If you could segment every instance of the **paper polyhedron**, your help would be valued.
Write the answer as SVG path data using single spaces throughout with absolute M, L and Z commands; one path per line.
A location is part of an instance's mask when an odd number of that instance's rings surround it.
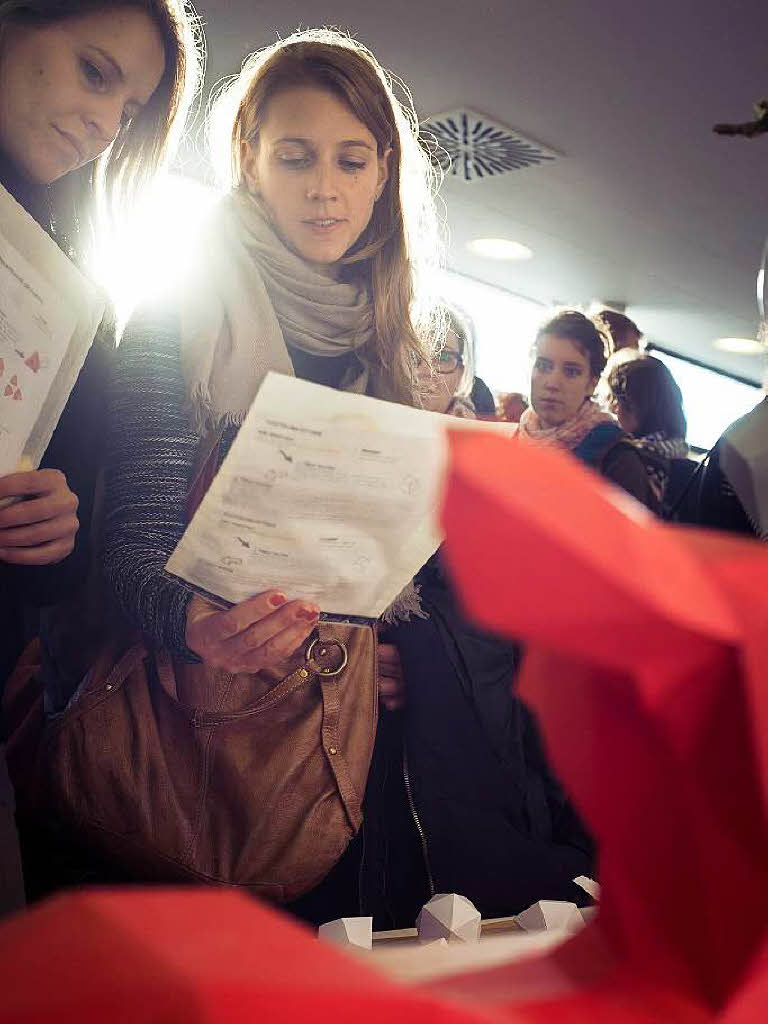
M 558 929 L 567 930 L 573 930 L 582 926 L 584 920 L 575 904 L 567 901 L 543 900 L 532 905 L 516 917 L 517 922 L 524 931 L 554 930 Z
M 478 941 L 480 934 L 481 916 L 474 905 L 465 897 L 455 894 L 437 894 L 430 899 L 419 914 L 417 921 L 418 936 L 421 943 L 432 942 L 437 939 L 444 938 L 450 943 L 462 942 L 469 943 Z
M 366 949 L 372 949 L 372 917 L 351 917 L 338 919 L 321 925 L 318 932 L 320 938 L 338 945 L 353 946 Z
M 599 901 L 600 897 L 600 884 L 589 877 L 581 875 L 573 879 L 573 883 L 583 889 L 594 901 Z

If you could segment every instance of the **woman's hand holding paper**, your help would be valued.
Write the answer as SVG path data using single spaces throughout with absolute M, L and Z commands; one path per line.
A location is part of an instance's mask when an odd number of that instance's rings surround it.
M 276 667 L 288 659 L 308 637 L 318 623 L 319 609 L 315 604 L 299 600 L 287 601 L 285 595 L 273 590 L 257 595 L 226 610 L 221 610 L 200 596 L 192 596 L 187 613 L 186 644 L 207 665 L 230 672 L 255 672 Z
M 46 469 L 34 471 L 14 473 L 0 478 L 0 561 L 21 565 L 46 565 L 61 561 L 72 552 L 79 525 L 77 514 L 78 498 L 70 489 L 64 474 L 57 470 Z

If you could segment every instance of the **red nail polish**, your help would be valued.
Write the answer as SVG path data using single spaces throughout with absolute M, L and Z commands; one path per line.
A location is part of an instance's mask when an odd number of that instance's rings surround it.
M 302 607 L 298 612 L 298 617 L 302 618 L 308 621 L 315 620 L 318 616 L 319 612 L 318 610 L 314 610 L 308 607 Z
M 287 602 L 287 595 L 280 593 L 276 593 L 269 598 L 268 603 L 272 608 L 279 608 Z

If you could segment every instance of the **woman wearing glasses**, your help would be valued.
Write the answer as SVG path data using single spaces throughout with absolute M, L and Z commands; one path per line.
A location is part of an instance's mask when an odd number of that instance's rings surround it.
M 417 393 L 422 406 L 425 410 L 467 418 L 476 418 L 478 412 L 473 401 L 473 392 L 476 380 L 474 372 L 475 362 L 474 339 L 470 322 L 455 309 L 448 309 L 449 327 L 444 345 L 431 364 L 423 360 L 417 365 Z

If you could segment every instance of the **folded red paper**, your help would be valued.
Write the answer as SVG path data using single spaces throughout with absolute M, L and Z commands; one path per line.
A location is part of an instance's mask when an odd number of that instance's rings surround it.
M 452 464 L 444 501 L 447 560 L 470 616 L 481 624 L 523 641 L 529 648 L 519 690 L 538 715 L 554 765 L 599 841 L 602 894 L 600 924 L 626 972 L 675 990 L 719 1012 L 739 993 L 768 933 L 768 628 L 768 549 L 758 543 L 662 524 L 566 454 L 491 436 L 470 438 L 456 434 L 451 438 Z
M 403 989 L 327 945 L 281 913 L 228 890 L 131 890 L 68 894 L 7 921 L 0 928 L 0 1022 L 76 1024 L 251 1024 L 262 1021 L 277 1024 L 308 1022 L 384 1024 L 418 1020 L 424 1024 L 470 1024 L 484 1020 L 472 1013 Z
M 768 549 L 758 544 L 660 524 L 566 455 L 497 438 L 458 435 L 451 439 L 452 460 L 445 498 L 446 556 L 469 612 L 480 623 L 526 642 L 528 652 L 519 691 L 537 712 L 556 768 L 597 837 L 600 849 L 601 908 L 596 922 L 552 953 L 410 989 L 398 987 L 274 911 L 233 893 L 214 891 L 133 891 L 68 895 L 0 925 L 0 1022 L 59 1021 L 169 1024 L 182 1021 L 356 1022 L 396 1024 L 660 1024 L 756 1024 L 768 1019 L 768 703 Z

